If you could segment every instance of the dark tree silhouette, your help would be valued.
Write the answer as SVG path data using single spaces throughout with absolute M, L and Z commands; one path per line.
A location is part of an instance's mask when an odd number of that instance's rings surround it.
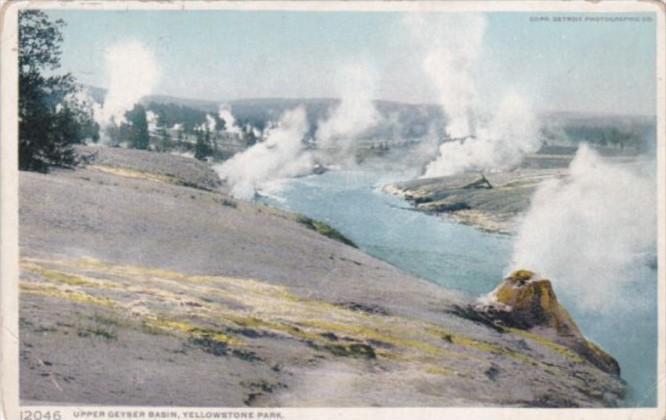
M 61 29 L 64 24 L 62 20 L 51 21 L 44 12 L 37 10 L 24 10 L 19 15 L 19 169 L 46 172 L 50 166 L 74 166 L 78 161 L 72 145 L 83 142 L 85 138 L 98 139 L 99 127 L 92 119 L 91 105 L 79 95 L 80 89 L 71 73 L 56 75 L 52 73 L 60 67 L 62 34 Z
M 136 104 L 133 108 L 125 114 L 129 125 L 129 138 L 130 146 L 137 149 L 148 149 L 150 142 L 146 112 L 144 106 L 140 104 Z
M 197 130 L 197 139 L 195 149 L 195 158 L 199 160 L 204 160 L 208 157 L 211 156 L 213 151 L 211 145 L 210 132 L 207 126 L 206 128 Z

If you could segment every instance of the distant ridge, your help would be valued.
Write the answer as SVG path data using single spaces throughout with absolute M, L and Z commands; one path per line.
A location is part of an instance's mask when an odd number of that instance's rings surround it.
M 208 112 L 217 112 L 218 108 L 221 104 L 227 104 L 234 108 L 257 107 L 277 108 L 281 109 L 286 108 L 292 108 L 299 105 L 303 105 L 307 108 L 316 108 L 323 107 L 328 108 L 338 103 L 340 99 L 332 98 L 284 98 L 278 97 L 248 98 L 229 100 L 218 100 L 220 101 L 186 98 L 159 94 L 144 97 L 140 102 L 147 104 L 152 102 L 157 103 L 171 103 L 179 105 L 187 106 Z M 397 111 L 401 109 L 420 109 L 435 113 L 440 113 L 439 106 L 432 104 L 412 104 L 379 99 L 374 101 L 380 111 Z M 102 102 L 106 93 L 106 89 L 94 86 L 84 85 L 92 97 L 98 102 Z
M 270 97 L 248 98 L 228 100 L 209 100 L 189 98 L 158 94 L 144 97 L 140 102 L 147 104 L 152 102 L 163 104 L 171 103 L 194 108 L 206 112 L 217 112 L 220 104 L 228 104 L 234 109 L 234 113 L 243 114 L 251 108 L 255 114 L 258 107 L 274 110 L 272 113 L 278 113 L 299 105 L 304 105 L 309 113 L 317 114 L 323 110 L 327 110 L 340 101 L 335 98 L 296 98 Z M 631 114 L 612 114 L 588 112 L 564 111 L 545 111 L 540 113 L 540 117 L 556 122 L 571 122 L 593 124 L 609 121 L 609 119 L 644 123 L 651 122 L 657 117 L 653 115 Z M 383 113 L 388 113 L 404 111 L 418 111 L 424 115 L 441 117 L 441 110 L 439 106 L 431 103 L 416 104 L 380 99 L 374 101 L 379 111 Z M 96 101 L 101 103 L 106 93 L 106 89 L 95 86 L 83 85 Z

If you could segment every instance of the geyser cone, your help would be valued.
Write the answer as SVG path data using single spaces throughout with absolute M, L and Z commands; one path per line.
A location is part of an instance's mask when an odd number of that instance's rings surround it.
M 525 270 L 517 270 L 508 277 L 492 292 L 490 301 L 502 306 L 506 312 L 511 314 L 512 323 L 517 327 L 525 329 L 537 327 L 545 327 L 552 328 L 560 335 L 568 336 L 581 334 L 577 326 L 565 308 L 559 303 L 549 280 L 539 278 L 533 272 Z
M 526 330 L 571 349 L 600 369 L 615 375 L 620 375 L 620 368 L 618 362 L 595 344 L 585 338 L 569 313 L 559 302 L 556 296 L 550 280 L 545 279 L 528 270 L 517 270 L 512 273 L 495 288 L 477 309 L 495 322 L 504 326 Z

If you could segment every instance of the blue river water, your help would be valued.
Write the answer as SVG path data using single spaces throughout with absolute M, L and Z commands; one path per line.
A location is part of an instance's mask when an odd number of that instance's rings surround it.
M 431 281 L 448 289 L 455 289 L 476 297 L 491 291 L 506 274 L 512 251 L 512 237 L 485 233 L 474 228 L 413 211 L 408 202 L 381 192 L 382 185 L 398 180 L 398 176 L 385 173 L 357 171 L 331 171 L 322 175 L 291 179 L 260 198 L 264 203 L 326 222 L 356 243 L 364 251 L 418 277 Z M 646 266 L 636 269 L 640 280 L 632 293 L 644 303 L 638 308 L 620 308 L 599 313 L 590 313 L 558 293 L 559 298 L 569 310 L 586 336 L 600 345 L 617 359 L 621 366 L 623 379 L 630 385 L 625 405 L 647 407 L 656 405 L 657 335 L 656 271 Z

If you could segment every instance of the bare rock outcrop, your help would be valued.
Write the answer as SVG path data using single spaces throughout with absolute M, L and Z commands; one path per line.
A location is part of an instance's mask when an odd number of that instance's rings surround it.
M 572 350 L 601 370 L 616 376 L 620 376 L 620 367 L 617 361 L 598 346 L 584 336 L 567 310 L 559 303 L 550 281 L 539 276 L 531 271 L 523 270 L 517 270 L 505 279 L 475 309 L 498 325 L 529 331 L 568 348 Z

